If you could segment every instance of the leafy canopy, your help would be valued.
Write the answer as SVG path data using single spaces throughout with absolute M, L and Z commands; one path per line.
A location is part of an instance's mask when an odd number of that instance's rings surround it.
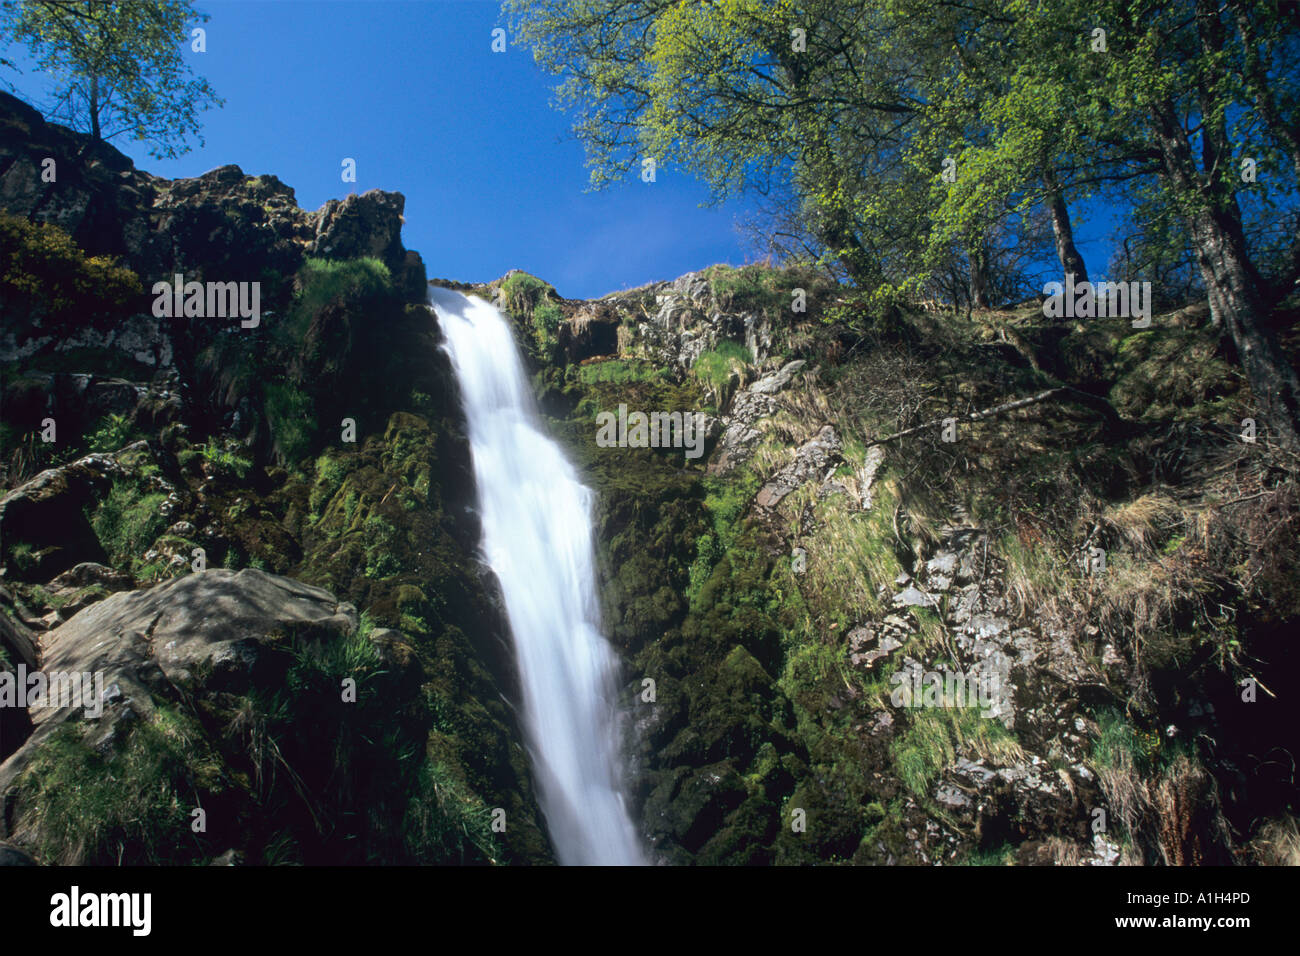
M 0 38 L 25 45 L 39 70 L 56 78 L 57 89 L 47 115 L 104 141 L 125 134 L 148 145 L 151 156 L 170 159 L 191 149 L 184 140 L 199 133 L 198 113 L 222 102 L 204 79 L 194 77 L 182 54 L 190 23 L 205 22 L 208 17 L 195 11 L 191 0 L 10 0 L 0 7 Z

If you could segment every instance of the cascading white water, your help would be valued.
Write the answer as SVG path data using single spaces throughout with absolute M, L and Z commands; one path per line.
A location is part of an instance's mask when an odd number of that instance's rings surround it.
M 544 433 L 508 320 L 488 302 L 436 287 L 430 291 L 463 396 L 478 490 L 485 556 L 500 582 L 514 639 L 522 689 L 522 703 L 540 801 L 561 864 L 635 865 L 646 862 L 622 797 L 615 700 L 617 657 L 600 631 L 590 519 L 591 495 L 555 442 Z

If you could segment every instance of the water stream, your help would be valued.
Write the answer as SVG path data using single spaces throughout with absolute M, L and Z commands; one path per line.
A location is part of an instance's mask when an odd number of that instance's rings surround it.
M 488 303 L 452 290 L 433 288 L 431 296 L 461 388 L 472 449 L 486 559 L 500 581 L 512 630 L 522 688 L 522 709 L 541 807 L 561 864 L 635 865 L 646 862 L 625 804 L 615 702 L 618 658 L 600 630 L 591 521 L 592 496 L 556 443 L 545 433 L 508 319 Z

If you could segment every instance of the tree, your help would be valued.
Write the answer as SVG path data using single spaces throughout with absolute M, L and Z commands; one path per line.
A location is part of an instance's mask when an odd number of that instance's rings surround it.
M 799 198 L 801 220 L 855 282 L 867 287 L 918 288 L 931 273 L 952 274 L 952 255 L 965 257 L 971 299 L 992 301 L 990 270 L 1008 222 L 1045 207 L 1063 270 L 1086 274 L 1068 218 L 1068 199 L 1150 185 L 1158 204 L 1183 222 L 1216 323 L 1230 334 L 1273 440 L 1300 455 L 1300 381 L 1268 325 L 1272 309 L 1300 279 L 1300 225 L 1295 181 L 1300 178 L 1300 11 L 1281 0 L 779 0 L 509 0 L 516 31 L 546 67 L 564 75 L 561 104 L 580 107 L 577 134 L 587 144 L 596 183 L 619 177 L 642 156 L 678 161 L 703 176 L 718 198 L 778 178 Z M 1273 214 L 1273 232 L 1249 228 L 1262 211 Z
M 12 0 L 3 4 L 5 38 L 26 45 L 40 70 L 58 78 L 59 87 L 47 114 L 103 142 L 123 134 L 148 144 L 151 156 L 171 158 L 190 150 L 184 141 L 199 132 L 198 112 L 222 103 L 205 80 L 194 78 L 180 51 L 189 38 L 188 25 L 209 19 L 195 11 L 189 0 Z
M 922 3 L 916 0 L 732 0 L 672 3 L 650 0 L 511 0 L 512 27 L 545 67 L 566 77 L 559 88 L 561 106 L 577 108 L 575 131 L 586 147 L 597 187 L 627 174 L 642 156 L 653 157 L 660 167 L 673 160 L 702 176 L 718 200 L 746 188 L 793 195 L 799 228 L 791 228 L 790 215 L 778 216 L 797 247 L 817 249 L 860 287 L 890 295 L 919 291 L 931 269 L 951 274 L 954 254 L 963 258 L 970 285 L 964 294 L 988 304 L 994 256 L 983 236 L 1001 232 L 1017 210 L 986 205 L 980 214 L 933 235 L 931 188 L 941 172 L 943 153 L 928 155 L 934 119 L 954 120 L 956 114 L 935 110 L 934 98 L 942 82 L 961 69 L 962 45 L 981 40 L 964 32 L 976 3 Z
M 575 131 L 587 148 L 593 183 L 598 186 L 620 178 L 648 156 L 661 166 L 673 160 L 699 173 L 719 200 L 739 190 L 789 184 L 800 201 L 799 214 L 815 241 L 856 281 L 867 286 L 880 281 L 882 260 L 865 242 L 902 231 L 873 227 L 870 222 L 888 211 L 875 197 L 885 192 L 900 196 L 897 179 L 912 175 L 902 165 L 898 144 L 914 106 L 883 71 L 869 77 L 859 70 L 871 45 L 890 41 L 881 18 L 866 16 L 859 5 L 817 0 L 799 5 L 761 0 L 720 0 L 717 4 L 610 0 L 511 0 L 512 27 L 545 67 L 566 77 L 558 89 L 560 105 L 577 109 Z M 908 197 L 901 214 L 910 214 L 914 205 Z
M 1070 134 L 1099 155 L 1108 150 L 1142 174 L 1153 168 L 1161 200 L 1184 221 L 1215 321 L 1230 335 L 1273 440 L 1287 451 L 1300 455 L 1300 381 L 1268 324 L 1272 307 L 1293 290 L 1300 270 L 1300 222 L 1295 218 L 1297 177 L 1300 173 L 1300 16 L 1274 0 L 1202 0 L 1172 5 L 1145 0 L 1017 0 L 1010 6 L 1025 36 L 1046 39 L 1023 47 L 1017 64 L 1040 92 L 1070 92 Z M 1252 238 L 1243 208 L 1262 205 L 1287 216 L 1292 241 L 1284 259 L 1270 271 L 1260 266 L 1271 257 Z M 1089 39 L 1099 29 L 1105 31 L 1105 50 Z M 1256 177 L 1245 172 L 1256 167 L 1264 172 Z

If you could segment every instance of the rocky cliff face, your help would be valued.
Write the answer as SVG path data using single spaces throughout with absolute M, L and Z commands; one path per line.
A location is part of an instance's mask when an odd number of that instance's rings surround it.
M 1188 864 L 1295 861 L 1294 783 L 1259 753 L 1295 752 L 1294 708 L 1259 690 L 1296 680 L 1278 641 L 1297 616 L 1296 503 L 1295 479 L 1236 434 L 1253 404 L 1198 307 L 1160 317 L 1145 333 L 1116 320 L 1052 327 L 1033 309 L 964 318 L 869 305 L 807 272 L 718 267 L 593 302 L 566 302 L 541 282 L 511 275 L 481 291 L 515 312 L 553 421 L 597 490 L 608 629 L 626 657 L 640 821 L 664 863 L 852 863 Z M 708 455 L 695 463 L 674 447 L 601 447 L 595 415 L 622 406 L 647 413 L 698 410 L 711 422 Z M 547 310 L 562 311 L 565 324 L 549 333 Z
M 166 181 L 134 169 L 123 155 L 49 123 L 11 97 L 0 96 L 0 479 L 0 668 L 98 674 L 105 688 L 102 716 L 77 706 L 0 708 L 0 836 L 42 862 L 539 862 L 551 859 L 509 700 L 514 678 L 496 584 L 479 568 L 472 474 L 457 391 L 425 299 L 424 264 L 401 244 L 402 195 L 374 191 L 303 212 L 280 181 L 226 166 L 191 180 Z M 260 322 L 228 314 L 155 315 L 153 283 L 259 283 Z M 505 831 L 492 827 L 494 810 L 504 810 Z

